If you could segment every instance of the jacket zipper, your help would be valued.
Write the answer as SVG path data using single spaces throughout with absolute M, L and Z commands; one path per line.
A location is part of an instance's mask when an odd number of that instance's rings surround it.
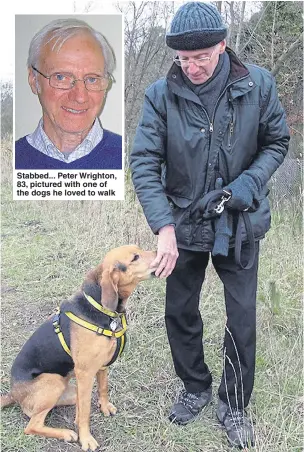
M 208 119 L 209 123 L 209 131 L 211 135 L 214 129 L 214 122 L 216 110 L 220 100 L 223 96 L 229 87 L 235 83 L 235 80 L 234 82 L 230 82 L 224 89 L 218 98 L 216 103 L 215 106 L 211 122 L 210 119 L 205 109 L 204 110 Z M 240 81 L 248 77 L 248 75 L 244 76 L 236 81 Z M 209 136 L 209 147 L 211 143 L 211 136 Z M 230 133 L 231 131 L 231 126 L 234 125 L 230 123 Z M 205 190 L 204 195 L 207 193 Z M 233 131 L 233 126 L 232 128 L 232 133 Z

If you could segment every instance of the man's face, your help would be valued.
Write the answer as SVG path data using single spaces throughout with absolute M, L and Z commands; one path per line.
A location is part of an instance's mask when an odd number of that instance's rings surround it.
M 194 84 L 198 85 L 204 83 L 212 76 L 218 63 L 220 53 L 221 54 L 225 51 L 226 45 L 226 41 L 224 40 L 215 46 L 210 48 L 195 50 L 187 51 L 185 50 L 176 52 L 180 60 L 181 60 L 186 64 L 182 64 L 181 68 L 185 74 L 190 80 Z M 199 66 L 200 62 L 195 63 L 195 59 L 196 60 L 201 58 L 210 58 L 210 60 L 203 61 L 203 65 Z
M 105 91 L 92 92 L 87 90 L 83 81 L 77 81 L 71 89 L 67 90 L 63 90 L 54 88 L 49 85 L 49 80 L 45 78 L 31 69 L 29 72 L 29 81 L 32 91 L 38 95 L 43 111 L 43 118 L 44 130 L 52 140 L 54 135 L 65 133 L 70 134 L 79 134 L 84 138 L 90 129 L 95 119 L 99 115 L 104 99 Z M 60 72 L 71 73 L 77 79 L 82 79 L 88 75 L 95 75 L 100 76 L 104 75 L 104 67 L 105 63 L 101 48 L 97 42 L 89 33 L 84 32 L 68 39 L 62 46 L 58 52 L 56 48 L 52 51 L 53 41 L 45 45 L 42 49 L 37 69 L 44 74 L 48 76 L 54 73 Z M 38 76 L 38 90 L 36 81 L 34 76 Z

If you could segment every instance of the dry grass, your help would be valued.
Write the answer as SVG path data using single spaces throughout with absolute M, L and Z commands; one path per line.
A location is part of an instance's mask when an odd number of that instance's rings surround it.
M 136 243 L 146 248 L 155 248 L 156 240 L 147 226 L 140 207 L 130 191 L 125 202 L 12 201 L 10 161 L 11 157 L 8 146 L 4 146 L 2 171 L 2 391 L 8 390 L 10 365 L 25 340 L 62 299 L 71 295 L 79 286 L 87 270 L 98 263 L 109 248 L 128 243 Z M 104 452 L 161 452 L 216 452 L 229 450 L 225 437 L 215 420 L 215 404 L 208 407 L 197 421 L 186 427 L 178 427 L 168 423 L 167 414 L 180 384 L 174 373 L 164 325 L 164 281 L 156 280 L 142 284 L 133 295 L 128 305 L 129 329 L 127 348 L 121 359 L 112 366 L 110 372 L 110 397 L 120 410 L 115 418 L 106 419 L 98 412 L 96 396 L 94 391 L 91 420 L 92 431 Z M 250 407 L 250 411 L 255 423 L 257 442 L 256 450 L 260 452 L 303 452 L 302 326 L 301 316 L 302 274 L 301 228 L 296 209 L 274 215 L 274 226 L 262 244 L 259 278 L 257 366 L 255 388 Z M 206 327 L 205 342 L 206 359 L 213 373 L 215 395 L 221 374 L 221 347 L 225 318 L 222 286 L 210 266 L 202 295 L 201 308 Z M 23 430 L 28 420 L 17 406 L 8 408 L 2 414 L 2 451 L 50 452 L 55 450 L 69 452 L 80 450 L 79 444 L 67 444 L 54 440 L 24 436 Z M 54 409 L 47 419 L 49 425 L 73 428 L 74 407 Z

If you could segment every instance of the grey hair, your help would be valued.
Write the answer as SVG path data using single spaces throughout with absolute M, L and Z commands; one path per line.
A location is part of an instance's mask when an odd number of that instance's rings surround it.
M 27 62 L 29 70 L 32 66 L 37 67 L 42 47 L 52 41 L 53 41 L 53 45 L 52 50 L 59 52 L 65 41 L 74 36 L 85 31 L 90 33 L 96 40 L 99 44 L 103 53 L 105 64 L 105 72 L 112 74 L 115 68 L 115 56 L 113 51 L 106 39 L 101 33 L 95 30 L 85 22 L 74 18 L 67 19 L 60 19 L 52 21 L 35 34 L 30 44 Z

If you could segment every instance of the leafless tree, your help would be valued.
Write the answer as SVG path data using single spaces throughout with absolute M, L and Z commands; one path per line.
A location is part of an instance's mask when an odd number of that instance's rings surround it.
M 241 12 L 239 21 L 237 34 L 236 39 L 235 47 L 235 51 L 238 55 L 240 48 L 241 37 L 243 26 L 244 17 L 245 11 L 246 3 L 247 2 L 243 1 L 241 3 Z
M 222 3 L 224 2 L 220 1 L 216 1 L 215 4 L 220 14 L 222 13 Z
M 170 50 L 165 44 L 165 34 L 168 23 L 173 14 L 173 3 L 165 2 L 126 2 L 120 3 L 119 10 L 125 14 L 125 106 L 126 118 L 125 122 L 126 138 L 127 142 L 131 142 L 142 106 L 145 88 L 160 77 L 165 75 L 170 63 Z

